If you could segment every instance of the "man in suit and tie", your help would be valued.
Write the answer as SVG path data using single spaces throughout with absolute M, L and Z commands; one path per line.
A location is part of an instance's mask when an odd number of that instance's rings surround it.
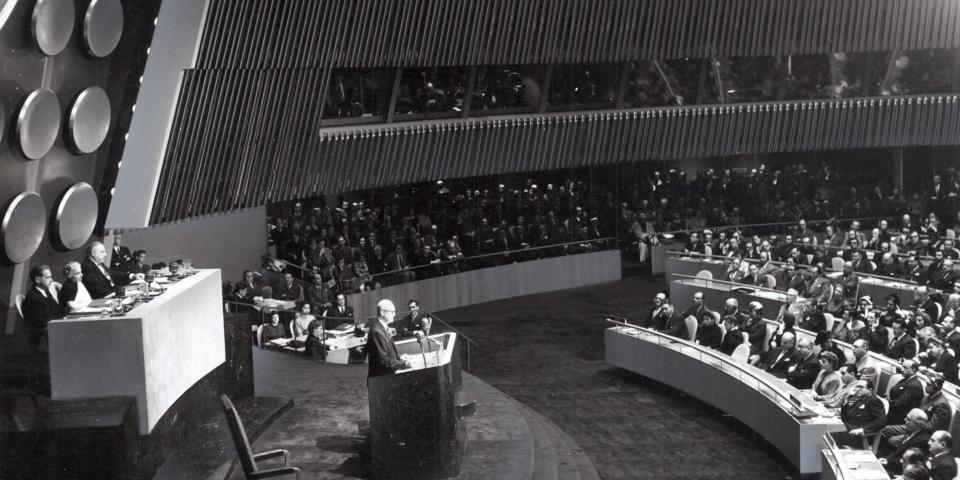
M 128 247 L 122 245 L 122 235 L 118 233 L 114 235 L 114 243 L 111 252 L 110 269 L 119 272 L 127 272 L 133 262 L 133 258 Z
M 386 298 L 377 303 L 377 320 L 371 323 L 368 333 L 367 349 L 368 359 L 368 378 L 391 374 L 401 369 L 410 368 L 410 363 L 400 358 L 395 345 L 389 334 L 388 325 L 393 322 L 396 312 L 393 302 Z
M 408 303 L 410 313 L 390 326 L 396 330 L 396 339 L 416 337 L 421 338 L 429 334 L 432 323 L 432 319 L 429 314 L 421 311 L 419 301 L 415 299 L 411 299 Z
M 892 328 L 892 339 L 888 347 L 884 353 L 884 355 L 892 359 L 913 359 L 917 354 L 915 341 L 907 332 L 905 326 L 905 320 L 899 316 L 893 318 Z
M 796 355 L 794 363 L 787 368 L 786 377 L 789 384 L 799 389 L 810 389 L 817 377 L 820 371 L 820 365 L 817 356 L 814 352 L 814 347 L 812 339 L 808 338 L 804 338 L 799 341 L 798 352 L 800 354 Z
M 53 281 L 49 266 L 41 264 L 31 268 L 30 273 L 31 286 L 21 304 L 21 308 L 31 350 L 35 352 L 39 349 L 49 321 L 58 318 L 62 318 L 62 309 L 51 290 Z
M 912 409 L 919 407 L 923 399 L 923 387 L 916 376 L 917 370 L 917 361 L 910 359 L 901 362 L 901 367 L 903 378 L 890 391 L 888 396 L 889 404 L 889 409 L 887 419 L 887 423 L 891 425 L 896 425 L 903 424 L 907 413 Z
M 932 337 L 927 340 L 927 351 L 919 354 L 918 358 L 923 366 L 931 368 L 943 376 L 945 380 L 954 384 L 958 383 L 958 363 L 955 357 L 946 349 L 941 341 L 937 337 Z
M 336 298 L 336 306 L 329 308 L 323 312 L 323 315 L 326 329 L 332 329 L 344 323 L 354 323 L 354 311 L 353 307 L 346 305 L 346 297 L 342 294 L 338 294 Z
M 921 427 L 931 434 L 936 431 L 948 429 L 952 414 L 952 407 L 943 393 L 942 389 L 944 382 L 944 377 L 925 369 L 925 375 L 924 388 L 927 395 L 919 407 L 927 415 L 927 420 Z M 908 425 L 896 425 L 890 424 L 881 431 L 881 442 L 878 448 L 878 455 L 884 456 L 893 449 L 898 447 L 902 444 L 904 436 L 909 433 Z
M 678 312 L 676 310 L 673 304 L 666 302 L 663 306 L 662 318 L 666 319 L 662 332 L 674 337 L 686 340 L 689 339 L 684 317 Z
M 930 456 L 927 461 L 927 467 L 931 480 L 953 480 L 957 475 L 957 464 L 952 454 L 952 436 L 947 432 L 943 430 L 938 430 L 931 435 L 928 445 Z
M 877 433 L 887 423 L 883 403 L 872 390 L 872 385 L 869 381 L 862 379 L 857 379 L 841 408 L 840 417 L 848 431 L 844 432 L 835 432 L 830 434 L 838 445 L 859 449 L 863 449 L 863 437 Z
M 786 331 L 781 337 L 781 346 L 762 353 L 758 355 L 753 355 L 750 362 L 755 365 L 760 366 L 772 374 L 780 378 L 786 377 L 788 369 L 793 365 L 798 352 L 795 346 L 796 342 L 795 334 Z
M 901 472 L 903 467 L 900 462 L 901 458 L 906 451 L 911 448 L 918 448 L 927 453 L 929 447 L 930 433 L 921 427 L 928 420 L 927 415 L 917 407 L 908 412 L 905 418 L 905 425 L 908 431 L 903 437 L 902 443 L 894 450 L 887 455 L 879 459 L 886 469 L 889 474 L 897 474 Z
M 388 264 L 393 271 L 398 283 L 404 283 L 416 280 L 416 274 L 409 270 L 409 265 L 408 260 L 401 244 L 396 244 L 395 252 L 388 257 Z
M 87 250 L 87 257 L 81 262 L 82 276 L 82 281 L 93 299 L 100 299 L 114 293 L 115 287 L 124 285 L 134 278 L 142 278 L 143 274 L 132 274 L 112 271 L 105 266 L 106 250 L 102 242 L 92 242 Z
M 693 298 L 694 304 L 687 309 L 682 313 L 682 318 L 686 319 L 688 317 L 692 316 L 699 321 L 699 320 L 703 315 L 706 310 L 704 302 L 704 292 L 695 292 Z
M 641 327 L 659 330 L 663 329 L 665 322 L 665 318 L 662 318 L 663 308 L 667 298 L 665 293 L 661 292 L 656 294 L 653 300 L 653 306 L 645 318 L 640 321 L 640 325 Z

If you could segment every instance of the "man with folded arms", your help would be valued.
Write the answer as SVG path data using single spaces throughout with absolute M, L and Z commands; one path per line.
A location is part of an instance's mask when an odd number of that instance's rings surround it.
M 795 334 L 786 331 L 781 338 L 781 346 L 756 355 L 751 356 L 751 364 L 762 368 L 774 375 L 780 378 L 786 377 L 788 369 L 793 366 L 799 353 L 795 346 L 796 342 Z

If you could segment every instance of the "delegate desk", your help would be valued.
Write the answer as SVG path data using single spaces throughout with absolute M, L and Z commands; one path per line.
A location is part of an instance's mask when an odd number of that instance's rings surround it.
M 664 263 L 668 282 L 678 279 L 677 275 L 691 276 L 695 276 L 702 271 L 709 271 L 713 279 L 723 279 L 728 266 L 723 257 L 717 256 L 709 256 L 697 254 L 692 254 L 675 251 L 669 251 Z
M 900 304 L 904 306 L 912 305 L 917 296 L 917 288 L 925 288 L 913 282 L 900 279 L 864 274 L 858 274 L 859 282 L 858 293 L 857 291 L 858 298 L 866 295 L 870 296 L 875 305 L 883 306 L 885 297 L 891 294 L 896 294 L 900 299 Z M 826 275 L 831 279 L 835 280 L 841 276 L 843 272 L 832 272 Z
M 822 457 L 822 467 L 820 480 L 890 480 L 889 476 L 882 465 L 871 450 L 852 450 L 839 448 L 829 435 L 823 439 L 827 447 L 821 451 Z
M 221 276 L 219 270 L 201 270 L 188 277 L 171 284 L 165 292 L 148 302 L 139 305 L 121 316 L 100 316 L 73 318 L 50 321 L 48 329 L 52 399 L 56 400 L 111 396 L 136 396 L 140 434 L 148 435 L 166 411 L 192 386 L 225 361 L 224 319 L 221 298 Z
M 723 353 L 685 341 L 666 336 L 653 331 L 616 322 L 615 326 L 605 331 L 605 357 L 608 364 L 634 372 L 682 391 L 733 416 L 761 435 L 785 455 L 804 474 L 821 472 L 821 451 L 824 447 L 823 435 L 829 432 L 845 431 L 845 427 L 839 419 L 808 396 L 780 379 L 747 364 L 738 362 Z
M 726 281 L 690 277 L 682 275 L 675 275 L 677 279 L 669 282 L 670 300 L 682 311 L 691 305 L 694 293 L 700 291 L 704 293 L 704 301 L 708 309 L 722 313 L 725 301 L 729 298 L 736 298 L 742 311 L 751 301 L 758 301 L 764 306 L 764 313 L 768 316 L 777 314 L 783 306 L 791 304 L 795 298 L 783 292 L 765 288 L 748 286 Z

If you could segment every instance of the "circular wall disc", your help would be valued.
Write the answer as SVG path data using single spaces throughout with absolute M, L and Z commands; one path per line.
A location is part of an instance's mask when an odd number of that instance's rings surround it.
M 104 57 L 110 54 L 118 45 L 122 35 L 124 19 L 123 14 L 123 8 L 119 0 L 92 0 L 86 11 L 83 30 L 84 43 L 88 52 L 95 57 Z
M 110 126 L 111 114 L 111 107 L 106 93 L 101 87 L 93 86 L 81 92 L 73 101 L 68 118 L 67 137 L 73 148 L 79 153 L 84 154 L 94 152 L 102 143 L 106 137 Z
M 89 183 L 81 182 L 70 186 L 59 198 L 54 208 L 53 224 L 51 228 L 51 238 L 55 247 L 64 250 L 73 250 L 81 247 L 87 242 L 95 227 L 99 210 L 97 194 Z
M 32 92 L 27 98 L 20 110 L 17 119 L 16 134 L 22 153 L 29 159 L 35 160 L 44 156 L 54 144 L 59 133 L 61 112 L 59 100 L 53 92 L 47 89 L 42 88 Z
M 18 195 L 8 203 L 0 224 L 0 237 L 3 247 L 2 251 L 4 260 L 10 263 L 21 263 L 29 259 L 36 251 L 42 241 L 45 230 L 46 217 L 44 204 L 40 196 L 34 192 L 25 192 Z
M 40 51 L 47 55 L 51 56 L 59 54 L 68 44 L 74 28 L 76 11 L 73 0 L 37 0 L 33 10 L 31 22 L 31 32 L 33 39 Z

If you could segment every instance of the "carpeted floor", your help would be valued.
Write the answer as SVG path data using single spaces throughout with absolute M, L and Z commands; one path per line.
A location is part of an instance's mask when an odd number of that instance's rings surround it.
M 783 479 L 790 465 L 746 428 L 704 404 L 637 375 L 606 365 L 603 361 L 604 316 L 610 314 L 636 319 L 645 313 L 655 293 L 664 288 L 663 278 L 646 275 L 610 284 L 506 300 L 441 312 L 437 315 L 481 345 L 471 350 L 472 373 L 547 417 L 571 436 L 589 455 L 602 479 Z

